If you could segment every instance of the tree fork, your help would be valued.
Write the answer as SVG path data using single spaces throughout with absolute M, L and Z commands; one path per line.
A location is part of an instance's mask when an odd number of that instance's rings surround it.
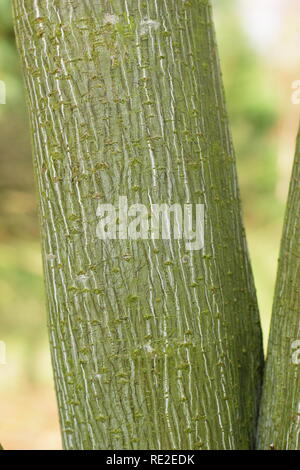
M 134 0 L 54 1 L 14 0 L 15 31 L 23 65 L 33 140 L 35 172 L 38 192 L 52 359 L 65 449 L 247 449 L 253 447 L 263 361 L 260 326 L 255 292 L 241 217 L 234 154 L 225 106 L 210 5 L 207 0 Z M 205 204 L 205 245 L 203 251 L 187 251 L 183 240 L 99 240 L 96 235 L 98 203 L 116 203 L 124 194 L 130 203 Z

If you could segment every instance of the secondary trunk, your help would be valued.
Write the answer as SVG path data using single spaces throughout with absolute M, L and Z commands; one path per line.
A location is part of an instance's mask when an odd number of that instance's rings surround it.
M 295 161 L 291 181 L 282 239 L 274 301 L 270 335 L 259 424 L 258 437 L 258 448 L 265 449 L 275 449 L 300 450 L 300 322 L 300 292 L 299 287 L 300 265 L 300 217 L 300 134 L 298 134 Z
M 253 443 L 262 368 L 261 336 L 256 298 L 241 219 L 234 155 L 225 107 L 210 6 L 207 0 L 134 0 L 54 1 L 14 0 L 16 37 L 23 64 L 33 136 L 34 158 L 39 201 L 52 357 L 64 445 L 68 449 L 217 449 L 250 448 Z M 139 226 L 145 228 L 153 204 L 180 205 L 204 203 L 205 207 L 205 247 L 201 250 L 191 250 L 187 240 L 175 236 L 180 220 L 171 236 L 166 227 L 165 239 L 149 238 L 129 239 L 122 219 L 122 233 L 115 235 L 115 226 L 106 227 L 106 240 L 101 239 L 98 216 L 105 204 L 118 205 L 120 196 L 127 197 L 128 206 L 136 203 L 143 214 Z M 138 223 L 128 228 L 134 233 Z

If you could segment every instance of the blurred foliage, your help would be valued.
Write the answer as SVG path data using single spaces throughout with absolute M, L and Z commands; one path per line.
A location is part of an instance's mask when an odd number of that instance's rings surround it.
M 0 308 L 1 314 L 0 339 L 6 341 L 8 353 L 7 366 L 0 369 L 1 379 L 1 416 L 10 416 L 12 436 L 16 436 L 19 429 L 28 427 L 28 415 L 18 415 L 18 407 L 9 414 L 14 408 L 20 393 L 25 394 L 31 413 L 31 421 L 37 426 L 43 438 L 43 444 L 34 437 L 25 442 L 26 433 L 16 443 L 13 438 L 8 442 L 1 438 L 8 432 L 2 419 L 0 426 L 0 439 L 6 448 L 20 446 L 30 448 L 59 446 L 58 427 L 55 411 L 51 411 L 52 421 L 36 423 L 35 418 L 46 409 L 55 410 L 47 338 L 42 276 L 29 133 L 20 68 L 15 46 L 9 0 L 0 0 L 0 79 L 7 84 L 7 105 L 0 105 L 0 175 Z M 272 86 L 272 72 L 265 62 L 251 48 L 240 26 L 240 21 L 237 17 L 234 0 L 215 0 L 217 32 L 229 114 L 237 158 L 240 184 L 247 231 L 258 291 L 264 329 L 267 331 L 270 314 L 283 209 L 275 193 L 277 177 L 277 141 L 276 128 L 280 113 L 280 105 L 277 101 L 275 92 Z M 50 445 L 47 435 L 51 431 L 55 437 Z M 51 391 L 50 395 L 44 392 L 45 385 Z M 32 400 L 40 405 L 33 407 Z
M 224 0 L 224 2 L 216 2 L 217 12 L 217 38 L 222 38 L 218 42 L 220 54 L 227 105 L 237 158 L 240 185 L 244 210 L 247 222 L 257 226 L 262 224 L 275 223 L 282 220 L 283 208 L 276 195 L 277 171 L 276 163 L 278 144 L 276 133 L 276 126 L 280 116 L 280 105 L 274 84 L 274 78 L 269 66 L 251 47 L 241 28 L 240 20 L 237 16 L 237 9 L 234 0 Z
M 29 131 L 27 126 L 28 120 L 25 108 L 25 103 L 20 66 L 15 45 L 10 4 L 10 0 L 1 0 L 0 5 L 0 79 L 6 83 L 6 105 L 0 105 L 0 127 L 1 131 L 0 146 L 0 195 L 1 199 L 0 210 L 0 239 L 21 238 L 19 239 L 37 237 L 38 231 L 36 217 L 36 206 L 33 185 Z
M 1 107 L 0 110 L 1 115 L 9 113 L 14 113 L 17 108 L 20 113 L 24 113 L 24 103 L 23 90 L 21 84 L 20 66 L 15 47 L 13 26 L 12 25 L 12 18 L 10 0 L 1 0 L 0 5 L 0 48 L 1 52 L 0 59 L 0 72 L 1 80 L 5 81 L 7 88 L 7 92 L 9 96 L 9 99 L 5 108 Z M 20 103 L 22 105 L 19 110 Z

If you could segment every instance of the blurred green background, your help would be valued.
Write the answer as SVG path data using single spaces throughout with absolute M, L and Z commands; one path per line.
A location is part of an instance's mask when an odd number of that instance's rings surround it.
M 239 177 L 247 234 L 261 312 L 265 343 L 269 325 L 280 237 L 299 116 L 299 107 L 291 104 L 292 82 L 300 78 L 299 55 L 300 36 L 295 18 L 299 18 L 300 6 L 296 0 L 250 0 L 214 0 L 216 26 L 228 107 L 237 157 Z M 0 80 L 5 82 L 7 89 L 7 103 L 0 106 L 0 338 L 7 346 L 7 365 L 0 365 L 0 441 L 6 449 L 57 449 L 61 447 L 47 340 L 46 320 L 40 250 L 27 115 L 25 109 L 22 81 L 14 40 L 9 0 L 0 0 Z

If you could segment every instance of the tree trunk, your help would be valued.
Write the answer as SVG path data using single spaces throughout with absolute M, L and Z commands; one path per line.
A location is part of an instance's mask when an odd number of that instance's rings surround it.
M 299 286 L 300 264 L 300 217 L 300 134 L 298 134 L 295 161 L 291 181 L 282 239 L 274 301 L 269 343 L 264 382 L 258 433 L 258 449 L 266 449 L 300 450 L 300 376 L 299 372 L 300 364 L 300 295 Z
M 14 0 L 16 37 L 23 64 L 33 138 L 35 168 L 39 200 L 52 358 L 65 449 L 247 449 L 253 445 L 262 370 L 261 336 L 256 298 L 241 219 L 234 155 L 225 107 L 210 5 L 207 0 L 109 0 L 56 0 L 50 1 Z M 139 203 L 151 208 L 151 204 L 205 204 L 205 247 L 200 251 L 189 251 L 183 239 L 100 239 L 97 235 L 97 207 L 102 203 L 118 205 L 120 195 L 128 197 L 128 205 Z

